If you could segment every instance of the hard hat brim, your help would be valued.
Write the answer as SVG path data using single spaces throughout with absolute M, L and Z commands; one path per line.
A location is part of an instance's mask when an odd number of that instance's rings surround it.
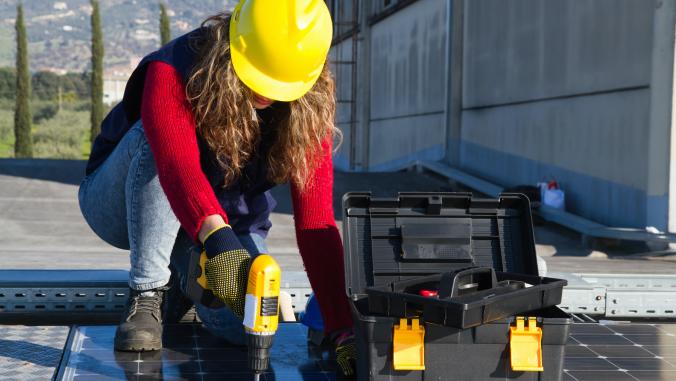
M 267 98 L 277 101 L 290 102 L 299 99 L 309 91 L 314 85 L 321 74 L 322 70 L 317 70 L 315 74 L 307 80 L 296 82 L 288 82 L 276 80 L 262 72 L 249 62 L 245 54 L 237 50 L 231 43 L 230 48 L 231 58 L 234 69 L 238 77 L 245 85 L 258 94 Z

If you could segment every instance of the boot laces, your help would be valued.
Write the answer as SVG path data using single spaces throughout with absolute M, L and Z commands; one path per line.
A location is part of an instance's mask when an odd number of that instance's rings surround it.
M 143 312 L 151 314 L 159 323 L 160 319 L 159 313 L 160 315 L 161 303 L 162 299 L 159 292 L 157 292 L 152 296 L 145 296 L 137 294 L 131 296 L 131 301 L 130 312 L 127 321 L 128 321 L 139 312 Z

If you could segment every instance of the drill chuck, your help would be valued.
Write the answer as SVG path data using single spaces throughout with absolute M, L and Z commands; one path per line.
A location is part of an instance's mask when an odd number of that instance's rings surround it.
M 247 333 L 248 357 L 248 361 L 249 369 L 257 373 L 265 372 L 268 369 L 270 360 L 270 350 L 273 344 L 274 334 L 267 334 L 263 335 L 259 334 Z

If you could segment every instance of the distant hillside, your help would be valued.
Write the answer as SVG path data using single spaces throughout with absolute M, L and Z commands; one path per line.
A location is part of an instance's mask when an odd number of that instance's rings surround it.
M 89 0 L 29 0 L 23 2 L 28 31 L 31 71 L 48 70 L 59 72 L 88 70 L 90 64 L 90 22 L 89 17 L 91 10 Z M 137 0 L 100 0 L 104 28 L 105 48 L 105 63 L 107 72 L 118 72 L 123 75 L 130 70 L 141 57 L 159 47 L 159 7 L 157 1 Z M 208 16 L 233 7 L 236 1 L 232 0 L 166 0 L 171 16 L 173 38 L 195 28 Z M 0 0 L 0 66 L 13 66 L 15 46 L 14 23 L 17 0 Z

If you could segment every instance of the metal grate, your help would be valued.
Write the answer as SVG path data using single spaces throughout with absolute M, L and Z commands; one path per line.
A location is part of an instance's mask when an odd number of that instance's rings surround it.
M 61 326 L 38 327 L 18 326 L 0 326 L 0 380 L 48 380 L 52 378 L 61 359 L 63 349 L 69 333 L 69 327 Z

